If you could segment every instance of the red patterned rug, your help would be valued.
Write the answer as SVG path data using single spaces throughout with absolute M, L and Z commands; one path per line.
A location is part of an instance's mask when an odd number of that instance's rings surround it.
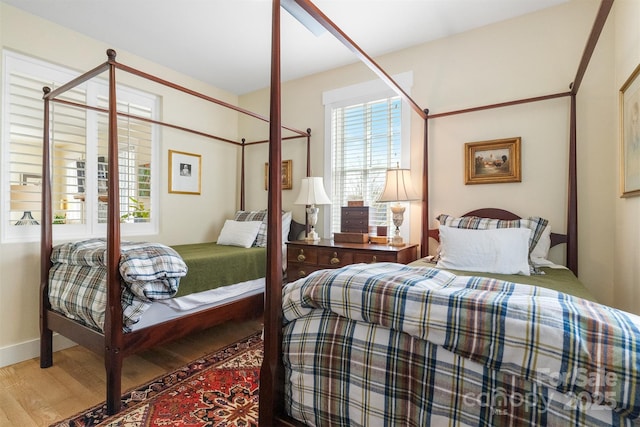
M 263 343 L 261 339 L 261 332 L 257 333 L 203 358 L 196 360 L 177 370 L 157 378 L 146 384 L 122 395 L 122 412 L 110 417 L 106 416 L 106 404 L 93 407 L 82 413 L 52 425 L 52 427 L 74 427 L 107 426 L 111 427 L 182 426 L 196 427 L 207 426 L 257 426 L 259 394 L 259 372 L 263 357 Z

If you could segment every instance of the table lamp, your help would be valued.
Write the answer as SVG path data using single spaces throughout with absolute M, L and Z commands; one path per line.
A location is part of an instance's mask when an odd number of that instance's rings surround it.
M 41 191 L 40 187 L 33 185 L 11 185 L 11 211 L 23 211 L 23 215 L 21 219 L 16 222 L 15 225 L 37 225 L 39 224 L 32 216 L 31 211 L 39 208 L 41 201 Z
M 306 205 L 307 220 L 311 227 L 311 230 L 305 238 L 306 241 L 312 242 L 321 240 L 315 230 L 315 225 L 317 223 L 319 208 L 314 205 L 331 204 L 331 202 L 324 189 L 322 177 L 308 177 L 301 180 L 301 188 L 298 196 L 294 203 L 300 205 Z
M 394 168 L 396 169 L 387 169 L 385 187 L 377 202 L 397 202 L 391 208 L 393 215 L 393 222 L 396 227 L 394 235 L 391 242 L 391 246 L 405 246 L 400 233 L 399 227 L 403 224 L 403 216 L 406 208 L 399 203 L 401 202 L 415 200 L 420 198 L 418 194 L 413 188 L 409 169 Z

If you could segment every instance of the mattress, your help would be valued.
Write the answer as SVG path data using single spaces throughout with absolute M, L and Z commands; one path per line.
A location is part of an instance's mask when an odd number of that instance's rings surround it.
M 159 323 L 177 318 L 203 310 L 212 308 L 258 294 L 264 292 L 265 284 L 265 278 L 260 278 L 248 281 L 221 287 L 188 295 L 181 297 L 157 301 L 153 302 L 140 319 L 138 323 L 132 325 L 131 330 L 134 331 Z

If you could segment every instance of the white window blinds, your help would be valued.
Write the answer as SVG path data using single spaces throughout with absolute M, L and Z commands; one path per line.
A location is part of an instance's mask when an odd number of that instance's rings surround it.
M 40 236 L 38 224 L 42 221 L 41 202 L 43 119 L 42 87 L 47 86 L 53 89 L 75 77 L 77 73 L 31 58 L 4 50 L 3 99 L 2 170 L 7 171 L 2 176 L 2 207 L 2 237 L 4 241 L 36 240 Z M 52 146 L 52 186 L 53 216 L 50 220 L 56 225 L 56 236 L 100 236 L 106 222 L 106 209 L 108 197 L 107 178 L 107 114 L 95 109 L 89 109 L 53 102 L 50 106 L 50 135 Z M 151 222 L 152 190 L 152 167 L 153 141 L 157 136 L 153 125 L 143 120 L 119 117 L 118 123 L 121 211 L 122 222 Z M 157 112 L 158 96 L 118 87 L 118 111 L 153 120 Z M 103 109 L 107 107 L 107 87 L 104 81 L 97 79 L 65 93 L 62 99 Z M 136 211 L 132 208 L 143 204 L 144 209 Z
M 332 216 L 331 232 L 340 232 L 340 207 L 347 206 L 348 200 L 363 200 L 365 206 L 369 206 L 369 226 L 391 225 L 391 218 L 388 212 L 388 204 L 376 202 L 384 187 L 386 169 L 394 166 L 400 161 L 402 146 L 402 104 L 398 96 L 333 108 L 331 109 L 332 161 L 332 197 Z

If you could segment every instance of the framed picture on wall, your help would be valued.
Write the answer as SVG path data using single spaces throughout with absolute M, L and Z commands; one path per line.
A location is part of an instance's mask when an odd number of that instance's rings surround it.
M 169 193 L 188 194 L 201 194 L 201 155 L 171 150 L 169 150 Z
M 496 183 L 517 182 L 521 181 L 521 137 L 465 143 L 465 184 L 485 184 Z
M 621 197 L 640 196 L 640 81 L 640 66 L 639 64 L 630 76 L 620 89 L 619 97 L 620 107 L 620 156 L 621 162 L 620 166 L 621 176 Z
M 285 190 L 292 189 L 292 160 L 283 160 L 282 163 L 281 175 L 282 183 L 282 189 Z M 268 163 L 265 163 L 265 175 L 264 180 L 265 186 L 265 190 L 268 190 Z

